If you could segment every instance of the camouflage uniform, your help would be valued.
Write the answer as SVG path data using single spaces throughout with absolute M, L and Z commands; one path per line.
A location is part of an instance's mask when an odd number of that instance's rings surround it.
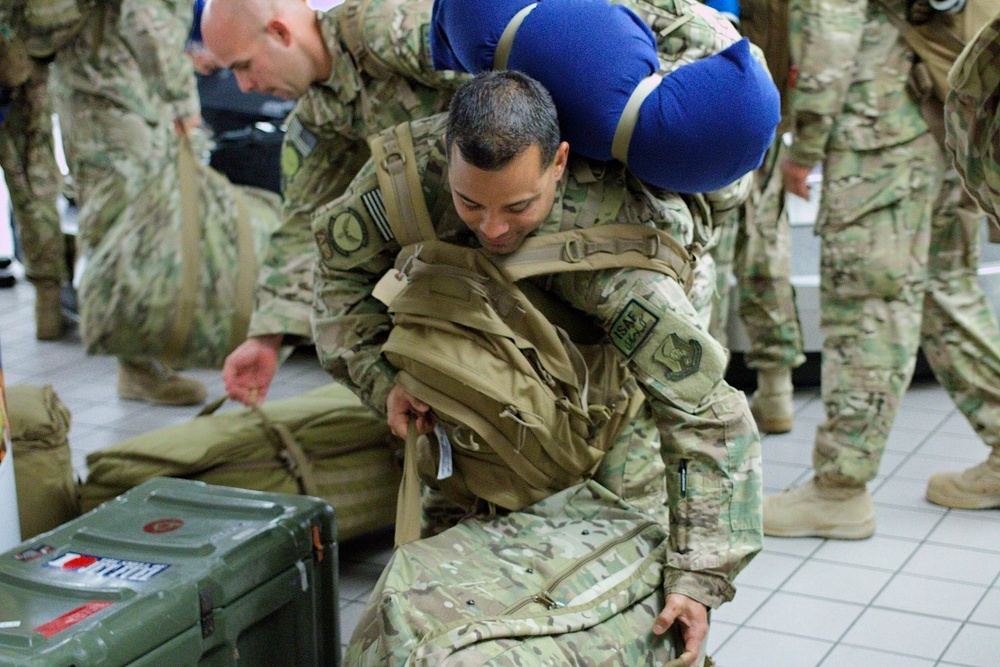
M 779 135 L 765 157 L 761 168 L 756 172 L 755 187 L 750 199 L 741 207 L 726 212 L 715 223 L 721 225 L 719 242 L 712 251 L 716 263 L 717 279 L 710 331 L 723 345 L 727 344 L 727 327 L 729 310 L 730 276 L 735 273 L 739 298 L 739 314 L 751 343 L 745 362 L 751 369 L 795 368 L 805 362 L 804 348 L 790 275 L 790 232 L 788 215 L 784 205 L 784 188 L 779 165 L 788 151 Z
M 608 454 L 596 479 L 649 512 L 671 530 L 671 546 L 665 583 L 667 593 L 682 593 L 713 608 L 733 597 L 732 579 L 761 547 L 759 439 L 743 395 L 724 383 L 725 350 L 697 323 L 697 316 L 681 285 L 666 276 L 641 269 L 557 275 L 549 288 L 565 301 L 593 316 L 609 334 L 610 341 L 627 359 L 649 398 L 646 409 Z M 379 413 L 385 414 L 386 397 L 394 383 L 395 371 L 378 353 L 392 325 L 384 306 L 371 296 L 375 282 L 392 266 L 399 247 L 388 228 L 373 163 L 367 162 L 341 198 L 320 210 L 312 221 L 320 255 L 316 276 L 315 342 L 322 365 Z M 616 222 L 656 225 L 690 247 L 707 211 L 699 197 L 651 191 L 619 165 L 592 163 L 572 155 L 552 210 L 537 233 L 544 234 L 571 227 Z M 454 210 L 447 180 L 447 162 L 443 139 L 446 117 L 441 115 L 411 123 L 418 171 L 439 239 L 462 245 L 475 245 L 475 237 Z
M 757 172 L 752 195 L 742 207 L 727 213 L 720 221 L 722 226 L 719 244 L 713 252 L 717 267 L 717 295 L 713 307 L 711 331 L 723 345 L 727 343 L 726 330 L 729 315 L 730 265 L 735 276 L 739 297 L 739 315 L 747 331 L 750 347 L 746 357 L 747 366 L 753 369 L 795 368 L 805 362 L 804 347 L 790 277 L 790 232 L 780 165 L 788 153 L 782 138 L 789 126 L 787 83 L 789 72 L 787 0 L 743 0 L 740 27 L 744 35 L 763 51 L 767 64 L 781 97 L 782 120 L 777 129 L 774 142 Z
M 259 279 L 256 308 L 249 329 L 250 336 L 280 333 L 308 339 L 312 334 L 309 318 L 312 307 L 312 274 L 315 250 L 308 220 L 318 206 L 339 196 L 371 154 L 366 141 L 369 135 L 408 120 L 446 111 L 452 92 L 461 79 L 452 73 L 436 73 L 431 67 L 427 34 L 431 5 L 430 0 L 406 2 L 399 0 L 371 0 L 363 16 L 364 32 L 372 40 L 368 47 L 396 70 L 391 76 L 375 75 L 357 66 L 344 44 L 338 21 L 347 4 L 318 13 L 320 32 L 332 58 L 333 68 L 327 81 L 311 86 L 291 114 L 282 150 L 284 209 L 283 222 L 270 241 Z
M 1000 146 L 997 141 L 1000 131 L 1000 105 L 997 100 L 1000 89 L 1000 13 L 983 28 L 975 40 L 975 45 L 967 50 L 956 64 L 949 78 L 953 85 L 953 91 L 946 103 L 947 144 L 969 191 L 990 217 L 995 228 L 1000 232 Z
M 945 167 L 944 158 L 906 87 L 914 55 L 878 3 L 846 0 L 797 0 L 792 3 L 792 57 L 800 69 L 792 99 L 795 123 L 791 160 L 806 167 L 823 161 L 824 177 L 821 208 L 815 228 L 821 237 L 821 305 L 824 339 L 822 387 L 827 419 L 818 427 L 813 461 L 819 478 L 852 487 L 863 484 L 875 477 L 890 428 L 913 372 L 917 348 L 921 341 L 936 376 L 980 436 L 991 446 L 1000 445 L 1000 334 L 996 319 L 976 282 L 980 237 L 974 218 L 958 212 L 962 189 L 956 172 Z M 893 10 L 902 13 L 903 0 L 892 0 Z
M 177 315 L 182 279 L 182 179 L 178 159 L 184 145 L 175 129 L 175 121 L 200 115 L 193 67 L 183 51 L 192 20 L 191 3 L 168 0 L 123 0 L 119 3 L 102 3 L 87 18 L 78 35 L 58 53 L 53 66 L 57 102 L 78 197 L 81 253 L 87 261 L 80 285 L 81 332 L 89 352 L 131 357 L 160 356 Z M 249 222 L 252 249 L 261 257 L 271 231 L 278 225 L 278 197 L 259 189 L 235 187 L 215 171 L 200 167 L 192 190 L 196 191 L 200 271 L 194 291 L 193 321 L 182 364 L 218 366 L 228 352 L 232 331 L 237 329 L 237 240 L 241 224 Z
M 25 261 L 26 277 L 36 286 L 60 287 L 67 279 L 65 242 L 56 203 L 62 182 L 62 175 L 55 161 L 51 103 L 48 90 L 48 65 L 32 60 L 30 78 L 14 92 L 12 111 L 0 125 L 0 163 L 10 194 Z

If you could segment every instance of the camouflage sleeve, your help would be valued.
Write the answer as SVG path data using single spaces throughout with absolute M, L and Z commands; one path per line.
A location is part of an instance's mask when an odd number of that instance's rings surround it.
M 362 29 L 368 40 L 371 51 L 376 54 L 391 54 L 391 68 L 406 78 L 436 90 L 454 89 L 464 78 L 453 72 L 434 70 L 431 63 L 429 40 L 430 0 L 419 0 L 406 2 L 373 0 L 365 6 Z
M 867 8 L 867 0 L 792 0 L 790 4 L 790 24 L 791 58 L 797 72 L 790 98 L 794 140 L 789 155 L 794 162 L 807 166 L 818 164 L 825 158 L 827 144 L 835 118 L 842 110 L 861 43 Z
M 559 274 L 552 283 L 557 294 L 573 306 L 596 317 L 608 333 L 611 342 L 627 361 L 647 398 L 661 438 L 661 454 L 665 467 L 671 548 L 664 584 L 667 593 L 679 593 L 714 608 L 734 597 L 733 579 L 763 546 L 761 510 L 762 500 L 760 441 L 744 395 L 724 382 L 727 351 L 698 323 L 698 316 L 683 288 L 673 278 L 639 269 Z M 652 225 L 671 233 L 687 245 L 697 212 L 676 193 L 655 192 L 645 187 L 633 188 L 618 221 Z
M 391 328 L 391 319 L 384 305 L 373 297 L 372 291 L 376 282 L 392 266 L 393 256 L 389 249 L 388 233 L 381 214 L 382 207 L 374 167 L 369 159 L 343 196 L 318 210 L 312 219 L 312 231 L 319 254 L 314 279 L 313 335 L 320 363 L 332 376 L 350 388 L 376 413 L 385 416 L 386 398 L 393 384 L 396 371 L 380 355 L 380 349 Z
M 367 145 L 339 134 L 315 132 L 300 120 L 296 109 L 290 120 L 283 144 L 281 161 L 284 185 L 283 222 L 271 237 L 258 280 L 257 302 L 248 332 L 250 336 L 280 333 L 293 338 L 285 341 L 308 340 L 312 335 L 310 316 L 313 305 L 313 266 L 316 255 L 316 246 L 311 231 L 311 218 L 320 207 L 342 195 L 354 175 L 363 165 L 369 154 Z

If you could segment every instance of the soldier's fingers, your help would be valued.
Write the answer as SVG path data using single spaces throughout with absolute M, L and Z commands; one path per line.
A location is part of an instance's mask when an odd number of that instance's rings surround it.
M 661 612 L 654 623 L 653 632 L 656 635 L 662 635 L 672 626 L 681 610 L 669 600 L 667 604 Z

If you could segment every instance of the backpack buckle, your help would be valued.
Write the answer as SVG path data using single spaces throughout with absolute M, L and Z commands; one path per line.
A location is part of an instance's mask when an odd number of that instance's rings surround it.
M 586 245 L 584 241 L 580 239 L 568 239 L 564 244 L 562 255 L 563 255 L 563 260 L 569 263 L 578 263 L 582 261 L 586 258 Z

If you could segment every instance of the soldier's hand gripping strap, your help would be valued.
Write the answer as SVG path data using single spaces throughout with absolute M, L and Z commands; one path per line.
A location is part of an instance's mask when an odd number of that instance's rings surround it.
M 391 230 L 400 245 L 404 246 L 421 241 L 436 239 L 437 235 L 431 222 L 416 166 L 410 124 L 406 122 L 369 137 L 369 143 Z

